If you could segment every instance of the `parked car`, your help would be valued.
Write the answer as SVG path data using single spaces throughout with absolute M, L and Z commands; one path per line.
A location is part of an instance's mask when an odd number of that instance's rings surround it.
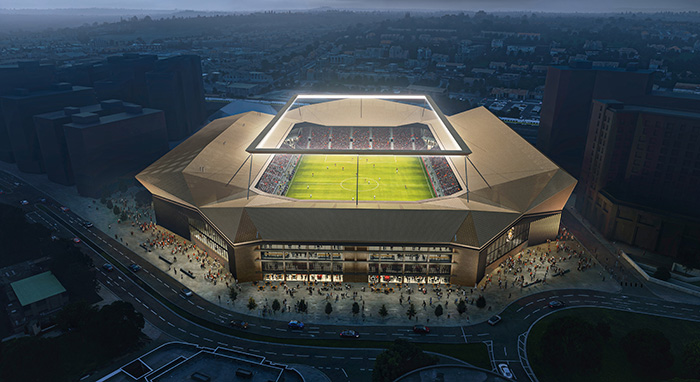
M 114 266 L 113 265 L 109 263 L 105 263 L 103 266 L 103 269 L 106 271 L 110 272 L 114 270 Z
M 359 332 L 352 330 L 347 329 L 349 330 L 344 330 L 340 333 L 340 337 L 345 338 L 359 338 L 360 336 Z
M 499 323 L 502 319 L 499 315 L 494 315 L 487 321 L 488 323 L 489 324 L 493 326 Z
M 562 301 L 558 300 L 553 300 L 548 303 L 548 307 L 554 309 L 559 308 L 564 306 L 564 304 Z
M 193 294 L 193 292 L 187 288 L 182 288 L 181 290 L 182 294 L 186 297 L 191 297 Z
M 288 328 L 295 330 L 293 329 L 303 330 L 305 325 L 304 324 L 303 322 L 295 320 L 291 320 L 288 324 Z
M 498 368 L 501 374 L 502 375 L 506 378 L 512 379 L 513 377 L 513 375 L 507 364 L 500 364 L 499 363 Z
M 422 325 L 415 325 L 413 328 L 413 332 L 416 333 L 422 334 L 423 333 L 430 333 L 430 328 L 426 326 Z
M 235 320 L 230 321 L 230 323 L 231 327 L 235 327 L 243 329 L 247 329 L 249 325 L 247 322 L 243 321 Z
M 133 263 L 128 266 L 128 267 L 132 272 L 136 272 L 140 270 L 141 268 L 142 267 L 137 264 Z

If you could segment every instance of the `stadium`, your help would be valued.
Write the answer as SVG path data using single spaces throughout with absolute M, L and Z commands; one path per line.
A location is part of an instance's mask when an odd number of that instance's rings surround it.
M 557 236 L 561 213 L 577 182 L 483 107 L 446 117 L 429 96 L 353 96 L 297 95 L 287 102 L 277 115 L 249 112 L 215 120 L 137 175 L 137 179 L 152 193 L 158 224 L 195 243 L 226 265 L 239 282 L 262 280 L 292 281 L 474 284 L 509 255 Z

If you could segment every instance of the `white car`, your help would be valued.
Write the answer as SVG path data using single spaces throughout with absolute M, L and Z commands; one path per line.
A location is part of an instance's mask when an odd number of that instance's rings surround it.
M 513 375 L 509 368 L 507 364 L 500 364 L 499 363 L 498 368 L 501 374 L 502 375 L 506 378 L 511 379 L 513 378 Z

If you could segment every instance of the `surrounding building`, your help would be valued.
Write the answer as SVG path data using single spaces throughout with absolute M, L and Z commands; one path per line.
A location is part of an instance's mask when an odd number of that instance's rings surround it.
M 171 381 L 215 381 L 288 382 L 302 382 L 306 380 L 313 380 L 319 376 L 326 378 L 321 372 L 309 375 L 308 370 L 315 370 L 310 367 L 294 367 L 270 361 L 263 356 L 222 347 L 211 348 L 183 342 L 170 342 L 159 346 L 125 365 L 99 380 L 101 382 L 123 382 L 139 380 L 148 382 Z M 300 372 L 301 368 L 306 372 L 305 376 Z
M 58 83 L 47 89 L 34 90 L 24 89 L 17 89 L 13 95 L 7 95 L 0 97 L 0 105 L 13 157 L 20 171 L 30 173 L 43 173 L 45 170 L 38 139 L 33 119 L 34 115 L 62 109 L 68 106 L 83 106 L 96 103 L 95 93 L 92 88 L 72 85 L 68 83 Z
M 548 69 L 545 85 L 537 145 L 539 150 L 575 176 L 579 174 L 588 132 L 588 121 L 591 111 L 591 103 L 593 99 L 618 99 L 649 94 L 652 88 L 653 70 L 632 70 L 592 68 L 590 62 L 578 62 L 571 66 L 553 66 Z
M 202 78 L 201 61 L 200 57 L 195 55 L 180 55 L 156 61 L 153 70 L 146 74 L 148 101 L 141 104 L 162 110 L 165 114 L 169 140 L 180 140 L 186 138 L 199 128 L 207 116 L 205 111 L 204 92 Z
M 614 100 L 593 100 L 588 136 L 581 174 L 581 182 L 577 194 L 577 208 L 608 238 L 669 256 L 693 256 L 700 252 L 700 203 L 696 193 L 700 188 L 700 112 L 695 112 L 625 103 Z M 644 101 L 660 104 L 664 98 L 648 98 Z
M 111 185 L 120 177 L 136 173 L 167 152 L 168 148 L 165 118 L 162 111 L 153 109 L 143 108 L 139 105 L 127 104 L 113 100 L 93 112 L 83 111 L 71 115 L 71 122 L 63 125 L 66 148 L 78 192 L 83 196 L 99 197 L 107 186 Z M 104 113 L 105 107 L 121 111 L 114 113 Z
M 215 120 L 136 176 L 153 195 L 157 223 L 207 249 L 208 253 L 229 267 L 238 281 L 265 280 L 305 280 L 367 282 L 428 282 L 473 285 L 510 254 L 557 236 L 561 212 L 577 182 L 483 107 L 446 117 L 432 104 L 420 106 L 407 101 L 365 97 L 341 99 L 298 106 L 298 96 L 276 115 L 251 112 Z M 430 175 L 434 198 L 408 201 L 362 199 L 316 200 L 287 197 L 285 183 L 296 170 L 296 160 L 310 154 L 337 155 L 361 155 L 422 156 L 425 173 Z
M 51 181 L 66 185 L 74 185 L 75 181 L 70 158 L 71 156 L 67 146 L 63 126 L 72 122 L 73 115 L 80 113 L 92 113 L 101 117 L 125 112 L 125 108 L 134 105 L 118 100 L 104 100 L 97 104 L 80 107 L 67 107 L 62 110 L 34 116 L 34 121 L 47 176 Z
M 68 303 L 68 298 L 66 290 L 50 271 L 47 271 L 10 283 L 9 303 L 6 308 L 11 324 L 15 332 L 21 332 L 25 330 L 36 332 L 41 328 L 41 324 L 49 320 L 52 315 L 61 309 L 64 305 Z

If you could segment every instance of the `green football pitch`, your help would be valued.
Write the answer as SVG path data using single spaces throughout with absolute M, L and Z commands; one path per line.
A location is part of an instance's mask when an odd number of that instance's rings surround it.
M 359 201 L 412 201 L 433 198 L 432 187 L 427 177 L 421 160 L 417 157 L 385 156 L 359 156 L 359 176 L 356 177 L 357 167 L 357 156 L 347 155 L 304 155 L 301 160 L 287 192 L 286 196 L 298 199 L 335 200 L 344 200 L 351 201 L 358 195 Z

